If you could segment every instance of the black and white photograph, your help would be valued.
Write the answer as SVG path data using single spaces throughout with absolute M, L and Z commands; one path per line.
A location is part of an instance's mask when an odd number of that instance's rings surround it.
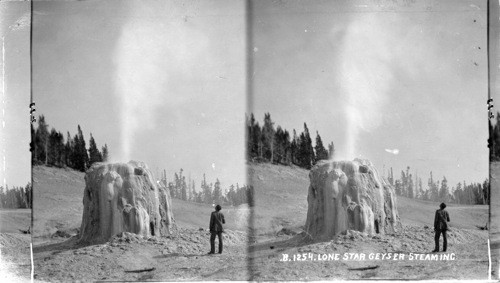
M 33 163 L 34 205 L 33 243 L 35 280 L 48 281 L 102 280 L 127 281 L 160 281 L 245 280 L 249 279 L 246 257 L 248 218 L 249 213 L 245 167 L 244 118 L 246 102 L 245 6 L 243 1 L 86 1 L 76 2 L 42 1 L 33 3 L 33 94 L 38 114 L 35 126 L 35 159 Z M 214 248 L 209 244 L 214 237 Z
M 488 97 L 487 1 L 295 1 L 251 1 L 252 100 L 252 112 L 247 118 L 249 173 L 255 201 L 253 218 L 255 242 L 250 245 L 250 267 L 256 280 L 412 279 L 417 280 L 456 279 L 488 279 L 489 159 L 486 101 Z
M 500 146 L 499 73 L 500 11 L 496 2 L 485 0 L 308 0 L 88 0 L 84 1 L 0 1 L 2 52 L 0 167 L 0 277 L 8 282 L 187 281 L 495 280 L 500 277 Z

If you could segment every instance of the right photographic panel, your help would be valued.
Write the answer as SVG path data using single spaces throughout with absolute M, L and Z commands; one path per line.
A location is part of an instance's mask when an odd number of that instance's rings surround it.
M 490 223 L 490 196 L 498 193 L 492 184 L 490 193 L 490 152 L 488 146 L 489 131 L 500 131 L 492 118 L 489 130 L 487 122 L 493 106 L 488 109 L 486 101 L 491 97 L 489 89 L 489 68 L 488 11 L 488 1 L 424 1 L 416 0 L 394 1 L 275 1 L 249 0 L 248 34 L 249 68 L 249 106 L 246 114 L 248 181 L 253 188 L 253 208 L 249 255 L 249 265 L 253 280 L 401 279 L 408 280 L 487 279 L 499 268 L 493 238 L 498 227 Z M 490 138 L 490 147 L 496 143 Z

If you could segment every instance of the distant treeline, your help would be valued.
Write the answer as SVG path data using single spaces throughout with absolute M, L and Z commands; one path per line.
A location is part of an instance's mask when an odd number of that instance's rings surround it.
M 77 129 L 77 133 L 72 139 L 68 130 L 66 142 L 62 133 L 53 128 L 49 131 L 48 129 L 49 125 L 45 122 L 45 118 L 42 114 L 38 119 L 38 126 L 36 130 L 31 126 L 32 137 L 31 150 L 34 150 L 32 164 L 42 164 L 60 167 L 69 167 L 83 172 L 90 167 L 93 163 L 107 161 L 109 153 L 106 143 L 100 152 L 91 133 L 88 148 L 86 148 L 86 143 L 79 124 Z
M 435 180 L 431 171 L 427 182 L 427 186 L 424 190 L 422 179 L 415 174 L 410 174 L 410 167 L 408 166 L 405 173 L 402 169 L 400 178 L 395 180 L 392 168 L 390 170 L 387 179 L 389 183 L 395 187 L 396 194 L 404 197 L 440 202 L 462 204 L 490 204 L 490 199 L 489 182 L 486 178 L 483 183 L 476 183 L 466 184 L 465 182 L 456 184 L 455 186 L 450 187 L 445 176 L 444 175 L 442 180 Z
M 291 136 L 288 130 L 284 129 L 278 125 L 276 129 L 269 113 L 265 113 L 262 128 L 251 113 L 250 117 L 246 116 L 247 161 L 268 162 L 278 164 L 289 165 L 293 164 L 306 169 L 309 169 L 320 160 L 328 159 L 333 156 L 335 148 L 332 141 L 328 146 L 328 150 L 324 147 L 323 142 L 318 132 L 316 132 L 316 142 L 314 148 L 312 142 L 307 125 L 304 122 L 304 131 L 298 136 L 294 128 Z
M 194 180 L 188 179 L 186 182 L 186 178 L 183 174 L 183 169 L 180 169 L 179 173 L 175 173 L 172 181 L 168 182 L 167 179 L 165 170 L 163 171 L 160 183 L 168 189 L 172 198 L 199 203 L 229 205 L 236 206 L 245 203 L 252 205 L 253 195 L 253 189 L 249 186 L 230 185 L 226 191 L 222 189 L 219 179 L 216 179 L 215 183 L 207 183 L 204 173 L 202 183 L 199 191 L 195 189 L 195 184 Z
M 3 186 L 0 186 L 0 208 L 32 208 L 32 187 L 30 182 L 24 187 L 13 187 L 9 189 L 7 185 L 5 189 Z

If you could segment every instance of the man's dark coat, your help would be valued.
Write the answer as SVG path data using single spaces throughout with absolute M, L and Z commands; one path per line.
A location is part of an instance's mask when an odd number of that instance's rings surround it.
M 213 211 L 211 214 L 210 224 L 209 228 L 210 232 L 223 232 L 223 225 L 221 224 L 225 224 L 225 222 L 224 215 L 219 211 Z
M 447 211 L 443 209 L 440 209 L 436 211 L 434 224 L 434 228 L 435 230 L 444 231 L 448 230 L 448 227 L 447 222 L 451 221 L 450 220 L 449 215 Z
M 437 252 L 439 251 L 439 240 L 441 233 L 443 236 L 443 251 L 447 251 L 447 235 L 446 231 L 448 230 L 448 226 L 447 224 L 450 220 L 449 215 L 447 211 L 443 209 L 440 209 L 436 211 L 434 224 L 435 234 L 435 247 L 434 251 Z

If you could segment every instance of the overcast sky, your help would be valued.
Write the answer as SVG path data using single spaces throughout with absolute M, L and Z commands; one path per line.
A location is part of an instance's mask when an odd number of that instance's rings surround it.
M 35 2 L 33 45 L 34 94 L 40 113 L 44 114 L 49 125 L 65 133 L 68 129 L 72 136 L 76 133 L 77 125 L 81 125 L 87 144 L 91 133 L 99 146 L 108 145 L 112 161 L 127 162 L 131 160 L 145 161 L 156 174 L 158 169 L 166 169 L 169 180 L 182 167 L 186 176 L 190 174 L 199 188 L 203 173 L 207 173 L 207 181 L 212 182 L 218 177 L 225 188 L 231 184 L 245 184 L 244 141 L 245 83 L 245 22 L 243 1 L 204 1 L 91 1 L 73 2 L 49 1 Z
M 255 77 L 253 107 L 257 119 L 262 124 L 264 113 L 269 112 L 275 123 L 289 130 L 296 129 L 300 134 L 306 121 L 314 141 L 318 130 L 325 144 L 333 141 L 337 151 L 336 159 L 369 158 L 380 171 L 393 167 L 395 177 L 399 179 L 401 170 L 409 166 L 414 175 L 416 169 L 426 188 L 431 169 L 435 179 L 447 178 L 450 187 L 462 181 L 482 182 L 488 177 L 487 118 L 486 104 L 487 94 L 486 7 L 486 1 L 418 1 L 408 6 L 394 6 L 393 1 L 380 1 L 381 6 L 376 6 L 374 1 L 255 1 L 253 6 L 254 62 Z
M 0 45 L 4 46 L 1 62 L 3 78 L 0 82 L 0 89 L 2 97 L 0 102 L 2 110 L 0 114 L 1 123 L 0 128 L 0 186 L 12 188 L 14 186 L 25 186 L 31 179 L 31 157 L 29 149 L 30 138 L 29 115 L 30 91 L 30 83 L 29 68 L 30 64 L 29 49 L 30 32 L 29 28 L 30 2 L 0 2 L 0 32 L 1 40 Z

